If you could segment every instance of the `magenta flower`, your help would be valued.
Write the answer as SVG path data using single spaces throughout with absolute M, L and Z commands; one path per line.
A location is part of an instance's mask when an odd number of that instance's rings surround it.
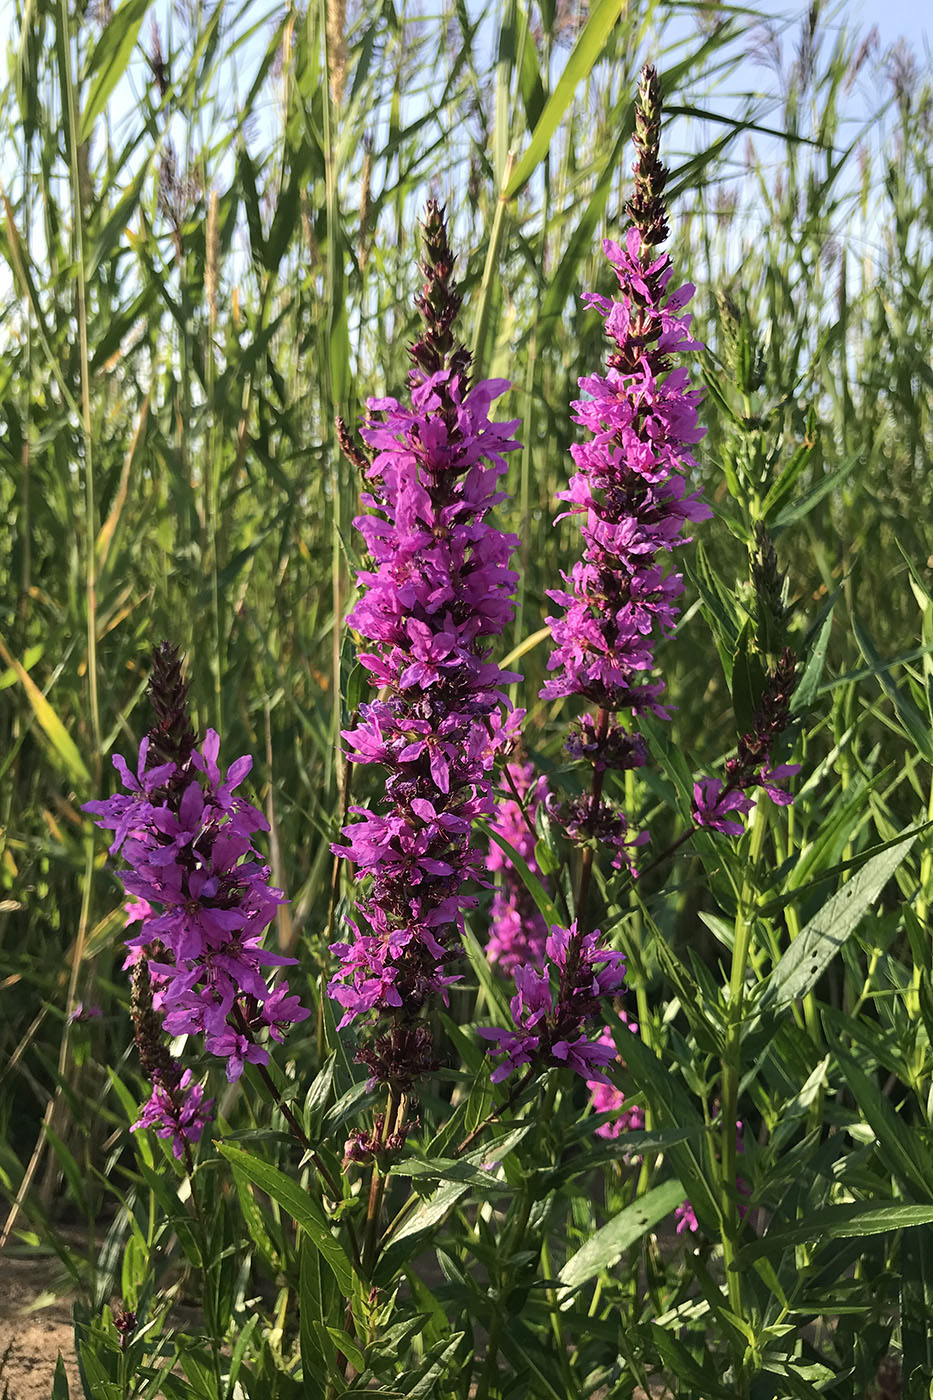
M 701 391 L 688 389 L 687 370 L 666 371 L 668 355 L 702 348 L 689 334 L 691 316 L 678 314 L 694 292 L 690 284 L 668 293 L 672 269 L 668 255 L 647 261 L 639 228 L 630 229 L 624 247 L 607 239 L 602 246 L 619 279 L 621 301 L 587 293 L 583 300 L 605 315 L 607 334 L 616 345 L 606 375 L 593 375 L 579 381 L 587 397 L 574 403 L 574 420 L 593 436 L 571 450 L 577 469 L 567 489 L 558 494 L 580 518 L 585 552 L 567 580 L 570 590 L 549 590 L 547 595 L 564 608 L 564 616 L 547 618 L 555 642 L 548 668 L 557 673 L 540 692 L 545 699 L 579 694 L 606 710 L 666 715 L 658 700 L 663 685 L 651 679 L 656 639 L 670 634 L 677 615 L 675 600 L 684 588 L 679 574 L 664 574 L 655 559 L 688 542 L 682 527 L 712 515 L 697 493 L 688 493 L 683 474 L 696 466 L 689 448 L 704 435 L 696 420 Z
M 216 761 L 220 741 L 215 731 L 208 730 L 203 752 L 192 751 L 188 779 L 166 798 L 166 782 L 177 777 L 174 764 L 152 770 L 160 775 L 160 788 L 149 782 L 146 799 L 122 758 L 115 757 L 115 766 L 131 789 L 132 825 L 127 827 L 125 795 L 86 804 L 102 827 L 117 827 L 116 841 L 130 867 L 122 876 L 126 892 L 135 898 L 128 906 L 128 917 L 141 922 L 140 932 L 126 940 L 129 950 L 144 949 L 157 942 L 161 951 L 150 961 L 167 1030 L 172 1034 L 204 1033 L 208 1051 L 227 1057 L 226 1021 L 240 997 L 249 996 L 261 1005 L 272 995 L 263 968 L 296 962 L 263 948 L 260 941 L 285 896 L 269 884 L 269 867 L 261 863 L 252 845 L 252 832 L 268 828 L 263 815 L 233 791 L 250 770 L 251 760 L 242 758 L 231 766 L 223 782 Z M 310 1014 L 295 1001 L 276 1020 L 301 1020 Z M 148 740 L 143 740 L 137 773 L 143 776 Z
M 780 806 L 789 806 L 793 801 L 793 796 L 785 790 L 775 785 L 795 775 L 801 770 L 801 764 L 780 764 L 773 768 L 765 763 L 758 775 L 758 784 L 767 794 L 774 803 Z
M 517 967 L 513 974 L 516 992 L 509 1004 L 515 1029 L 480 1028 L 479 1035 L 490 1042 L 490 1054 L 504 1054 L 505 1060 L 491 1073 L 492 1082 L 500 1082 L 517 1068 L 527 1065 L 566 1065 L 592 1083 L 609 1084 L 602 1070 L 616 1058 L 615 1047 L 603 1039 L 589 1040 L 584 1027 L 599 1012 L 602 999 L 616 994 L 622 987 L 625 974 L 625 955 L 601 946 L 599 929 L 582 935 L 575 922 L 568 928 L 553 926 L 544 946 L 549 966 L 542 970 L 529 966 Z M 551 988 L 552 972 L 556 973 L 556 995 Z
M 214 1100 L 205 1100 L 203 1086 L 192 1082 L 191 1069 L 186 1069 L 181 1076 L 176 1087 L 172 1089 L 157 1081 L 148 1100 L 141 1109 L 139 1119 L 130 1126 L 133 1132 L 141 1128 L 154 1129 L 158 1137 L 173 1139 L 173 1155 L 180 1159 L 187 1144 L 197 1142 L 210 1119 Z
M 236 760 L 223 776 L 218 765 L 219 735 L 210 729 L 199 750 L 187 713 L 185 684 L 176 650 L 165 643 L 155 652 L 149 692 L 157 722 L 141 743 L 135 775 L 119 754 L 113 761 L 127 791 L 86 805 L 100 827 L 116 830 L 111 851 L 121 850 L 129 868 L 120 875 L 127 895 L 127 927 L 139 922 L 139 931 L 128 937 L 126 966 L 134 969 L 133 1027 L 143 1066 L 154 1080 L 153 1093 L 138 1123 L 174 1125 L 176 1156 L 207 1113 L 200 1087 L 190 1089 L 180 1066 L 160 1044 L 160 1032 L 203 1035 L 206 1049 L 224 1060 L 229 1081 L 239 1077 L 246 1062 L 267 1064 L 268 1052 L 255 1043 L 255 1034 L 266 1029 L 280 1041 L 286 1027 L 310 1015 L 288 988 L 271 989 L 264 969 L 296 962 L 262 947 L 262 938 L 285 896 L 268 882 L 270 873 L 252 844 L 254 831 L 269 829 L 263 814 L 235 791 L 253 766 L 249 756 Z M 166 761 L 147 766 L 152 751 Z
M 100 1019 L 103 1015 L 102 1009 L 96 1005 L 85 1006 L 82 1000 L 78 1000 L 67 1017 L 68 1023 L 81 1022 L 85 1022 L 94 1019 Z
M 509 386 L 503 379 L 467 386 L 468 355 L 454 341 L 449 328 L 459 301 L 448 284 L 452 262 L 442 215 L 432 202 L 425 221 L 425 291 L 419 302 L 427 323 L 423 337 L 413 348 L 409 403 L 389 397 L 370 401 L 371 418 L 360 433 L 372 456 L 359 462 L 370 489 L 360 497 L 371 512 L 355 520 L 371 562 L 356 575 L 361 594 L 347 621 L 365 642 L 358 658 L 382 696 L 361 705 L 356 726 L 344 732 L 349 762 L 382 767 L 382 795 L 368 807 L 350 808 L 355 818 L 332 849 L 352 862 L 363 889 L 349 937 L 331 946 L 340 963 L 327 991 L 344 1008 L 340 1026 L 367 1014 L 410 1017 L 434 994 L 446 999 L 448 986 L 456 980 L 464 912 L 477 903 L 467 884 L 487 885 L 484 854 L 470 843 L 473 821 L 492 814 L 495 755 L 511 745 L 520 716 L 510 713 L 502 687 L 516 677 L 494 664 L 489 643 L 512 618 L 516 576 L 508 562 L 518 540 L 490 524 L 489 513 L 504 497 L 499 487 L 516 424 L 491 421 L 489 407 Z M 374 1074 L 394 1073 L 391 1046 L 410 1042 L 389 1036 L 373 1056 Z
M 692 815 L 696 825 L 732 835 L 742 835 L 745 826 L 739 821 L 729 818 L 728 813 L 735 812 L 745 814 L 754 808 L 754 802 L 741 791 L 724 789 L 722 781 L 717 778 L 707 778 L 694 783 Z
M 675 1218 L 676 1224 L 675 1231 L 678 1235 L 686 1232 L 697 1233 L 699 1229 L 697 1218 L 690 1202 L 686 1200 L 675 1209 Z
M 596 718 L 587 717 L 567 746 L 570 753 L 593 764 L 591 793 L 548 809 L 574 843 L 593 849 L 612 848 L 612 866 L 637 876 L 635 850 L 648 836 L 633 832 L 618 805 L 602 793 L 606 770 L 628 770 L 645 762 L 645 746 L 616 717 L 621 713 L 669 718 L 661 702 L 664 687 L 655 670 L 656 646 L 674 630 L 684 580 L 667 562 L 674 551 L 690 541 L 689 525 L 709 518 L 712 512 L 686 481 L 696 466 L 691 450 L 706 432 L 697 421 L 702 391 L 691 388 L 687 368 L 671 364 L 680 355 L 703 348 L 691 333 L 691 315 L 683 311 L 695 292 L 691 284 L 673 287 L 671 258 L 656 247 L 668 237 L 663 194 L 665 171 L 658 157 L 661 93 L 655 69 L 645 66 L 636 105 L 635 189 L 628 207 L 633 222 L 622 244 L 606 239 L 602 247 L 619 283 L 617 299 L 590 292 L 582 300 L 602 315 L 611 347 L 605 371 L 580 378 L 581 398 L 572 404 L 573 418 L 587 437 L 570 448 L 575 470 L 560 498 L 581 524 L 582 556 L 563 579 L 567 587 L 547 592 L 560 611 L 547 618 L 554 643 L 547 667 L 553 674 L 539 693 L 547 700 L 577 695 L 598 708 Z M 585 907 L 590 865 L 585 862 L 579 908 Z

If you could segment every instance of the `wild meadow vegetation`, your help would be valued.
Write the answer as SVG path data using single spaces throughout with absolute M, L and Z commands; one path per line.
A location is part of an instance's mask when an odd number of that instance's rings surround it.
M 858 30 L 845 7 L 785 15 L 706 3 L 327 4 L 287 7 L 17 0 L 2 97 L 0 457 L 0 1239 L 8 1255 L 54 1254 L 75 1305 L 75 1351 L 87 1400 L 293 1400 L 346 1395 L 488 1400 L 933 1396 L 933 539 L 933 258 L 933 83 L 919 56 Z M 428 425 L 459 453 L 490 451 L 504 469 L 431 467 L 399 446 Z M 640 600 L 622 669 L 603 667 L 592 628 Z M 395 514 L 415 491 L 403 577 Z M 677 540 L 660 526 L 698 491 Z M 70 1394 L 61 1363 L 49 1395 Z

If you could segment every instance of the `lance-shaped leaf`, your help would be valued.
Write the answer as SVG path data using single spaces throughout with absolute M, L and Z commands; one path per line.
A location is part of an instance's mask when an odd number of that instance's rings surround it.
M 762 1005 L 773 1011 L 781 1010 L 808 993 L 874 902 L 894 872 L 907 856 L 916 838 L 916 831 L 906 832 L 901 842 L 884 850 L 871 860 L 827 902 L 798 935 L 776 965 L 762 999 Z

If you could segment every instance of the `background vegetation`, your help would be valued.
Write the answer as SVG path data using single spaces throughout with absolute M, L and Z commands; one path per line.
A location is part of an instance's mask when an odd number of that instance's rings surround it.
M 456 1 L 432 12 L 367 1 L 278 8 L 183 0 L 171 12 L 142 0 L 82 5 L 18 2 L 4 89 L 0 309 L 0 702 L 0 1191 L 11 1244 L 31 1249 L 68 1215 L 105 1223 L 114 1217 L 126 1118 L 108 1071 L 135 1076 L 121 952 L 121 894 L 81 803 L 109 789 L 111 752 L 130 753 L 147 725 L 143 700 L 150 645 L 167 636 L 188 653 L 197 721 L 220 728 L 228 755 L 248 752 L 271 825 L 273 874 L 292 897 L 277 926 L 280 947 L 298 950 L 305 980 L 318 979 L 335 890 L 330 852 L 345 795 L 335 736 L 354 701 L 352 644 L 340 628 L 352 591 L 356 475 L 336 449 L 334 418 L 358 421 L 366 397 L 401 385 L 414 324 L 418 213 L 428 193 L 446 199 L 461 260 L 465 324 L 480 370 L 512 379 L 505 412 L 524 421 L 501 523 L 520 534 L 522 582 L 514 633 L 535 756 L 545 769 L 560 763 L 561 708 L 534 700 L 546 657 L 544 592 L 573 557 L 572 525 L 553 527 L 554 494 L 566 479 L 575 381 L 603 359 L 602 323 L 579 304 L 581 290 L 609 287 L 599 239 L 618 233 L 627 189 L 633 94 L 642 59 L 653 57 L 665 83 L 674 263 L 698 288 L 695 308 L 708 393 L 700 481 L 717 514 L 693 552 L 683 626 L 659 657 L 675 711 L 666 740 L 709 771 L 743 726 L 733 662 L 752 600 L 748 552 L 765 525 L 787 577 L 790 640 L 813 657 L 798 710 L 801 781 L 780 877 L 802 893 L 787 915 L 799 929 L 833 889 L 827 877 L 933 812 L 931 455 L 933 87 L 905 46 L 888 51 L 821 4 L 780 22 L 746 7 L 693 3 L 499 4 L 494 13 Z M 820 982 L 821 1006 L 863 1015 L 856 1070 L 845 1076 L 813 1006 L 798 1029 L 814 1037 L 804 1067 L 861 1154 L 859 1169 L 900 1197 L 905 1163 L 883 1146 L 888 1113 L 920 1126 L 912 1187 L 931 1199 L 928 1087 L 932 1006 L 928 919 L 933 860 L 923 837 L 896 873 L 908 910 L 882 906 Z M 643 996 L 661 1042 L 677 995 L 657 940 L 714 969 L 723 939 L 693 856 L 648 879 L 641 949 Z M 845 1343 L 867 1381 L 890 1340 L 925 1367 L 930 1342 L 897 1329 L 929 1301 L 899 1295 L 896 1236 L 885 1236 L 870 1267 L 879 1298 L 869 1347 L 861 1312 Z M 67 1269 L 88 1300 L 108 1295 L 107 1269 L 59 1245 Z M 653 827 L 657 850 L 676 830 L 659 789 Z M 236 1124 L 249 1122 L 249 1099 L 229 1096 L 224 1109 Z M 102 1008 L 101 1019 L 72 1019 L 78 1001 Z M 703 1055 L 677 1046 L 688 1078 Z M 841 1293 L 826 1313 L 848 1325 Z

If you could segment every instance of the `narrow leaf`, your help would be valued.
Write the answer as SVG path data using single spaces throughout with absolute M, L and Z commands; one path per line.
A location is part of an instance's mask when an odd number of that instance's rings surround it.
M 15 671 L 26 692 L 36 718 L 50 741 L 63 766 L 71 778 L 89 787 L 91 783 L 90 774 L 74 742 L 50 704 L 22 665 L 9 652 L 0 637 L 0 658 Z
M 561 1282 L 569 1287 L 579 1286 L 605 1270 L 613 1268 L 627 1249 L 684 1200 L 685 1192 L 680 1180 L 672 1179 L 648 1191 L 644 1196 L 625 1208 L 603 1226 L 565 1263 L 558 1276 Z M 569 1297 L 561 1305 L 565 1308 L 571 1305 Z
M 816 1239 L 823 1243 L 842 1238 L 854 1238 L 933 1223 L 933 1206 L 890 1202 L 878 1205 L 862 1202 L 854 1202 L 808 1212 L 807 1217 L 791 1228 L 769 1232 L 764 1238 L 741 1249 L 737 1261 L 737 1268 L 757 1258 L 781 1252 L 786 1247 Z
M 89 141 L 95 120 L 103 111 L 114 88 L 126 70 L 146 12 L 149 6 L 149 0 L 125 0 L 106 25 L 91 55 L 88 72 L 93 78 L 81 120 L 79 141 Z
M 217 1142 L 217 1149 L 231 1164 L 235 1172 L 240 1172 L 274 1199 L 306 1233 L 331 1268 L 344 1295 L 348 1297 L 353 1293 L 355 1277 L 352 1265 L 342 1245 L 333 1233 L 320 1204 L 275 1166 L 225 1142 Z
M 854 930 L 895 871 L 907 856 L 916 838 L 916 832 L 911 832 L 898 844 L 882 852 L 870 861 L 828 901 L 793 941 L 774 969 L 762 999 L 762 1005 L 773 1011 L 780 1011 L 811 990 L 836 954 Z
M 505 189 L 505 198 L 512 199 L 524 186 L 535 171 L 549 148 L 553 136 L 574 96 L 578 86 L 587 76 L 602 52 L 609 34 L 624 11 L 617 0 L 602 0 L 591 12 L 588 20 L 576 43 L 565 68 L 554 90 L 548 98 L 525 152 L 517 164 Z

